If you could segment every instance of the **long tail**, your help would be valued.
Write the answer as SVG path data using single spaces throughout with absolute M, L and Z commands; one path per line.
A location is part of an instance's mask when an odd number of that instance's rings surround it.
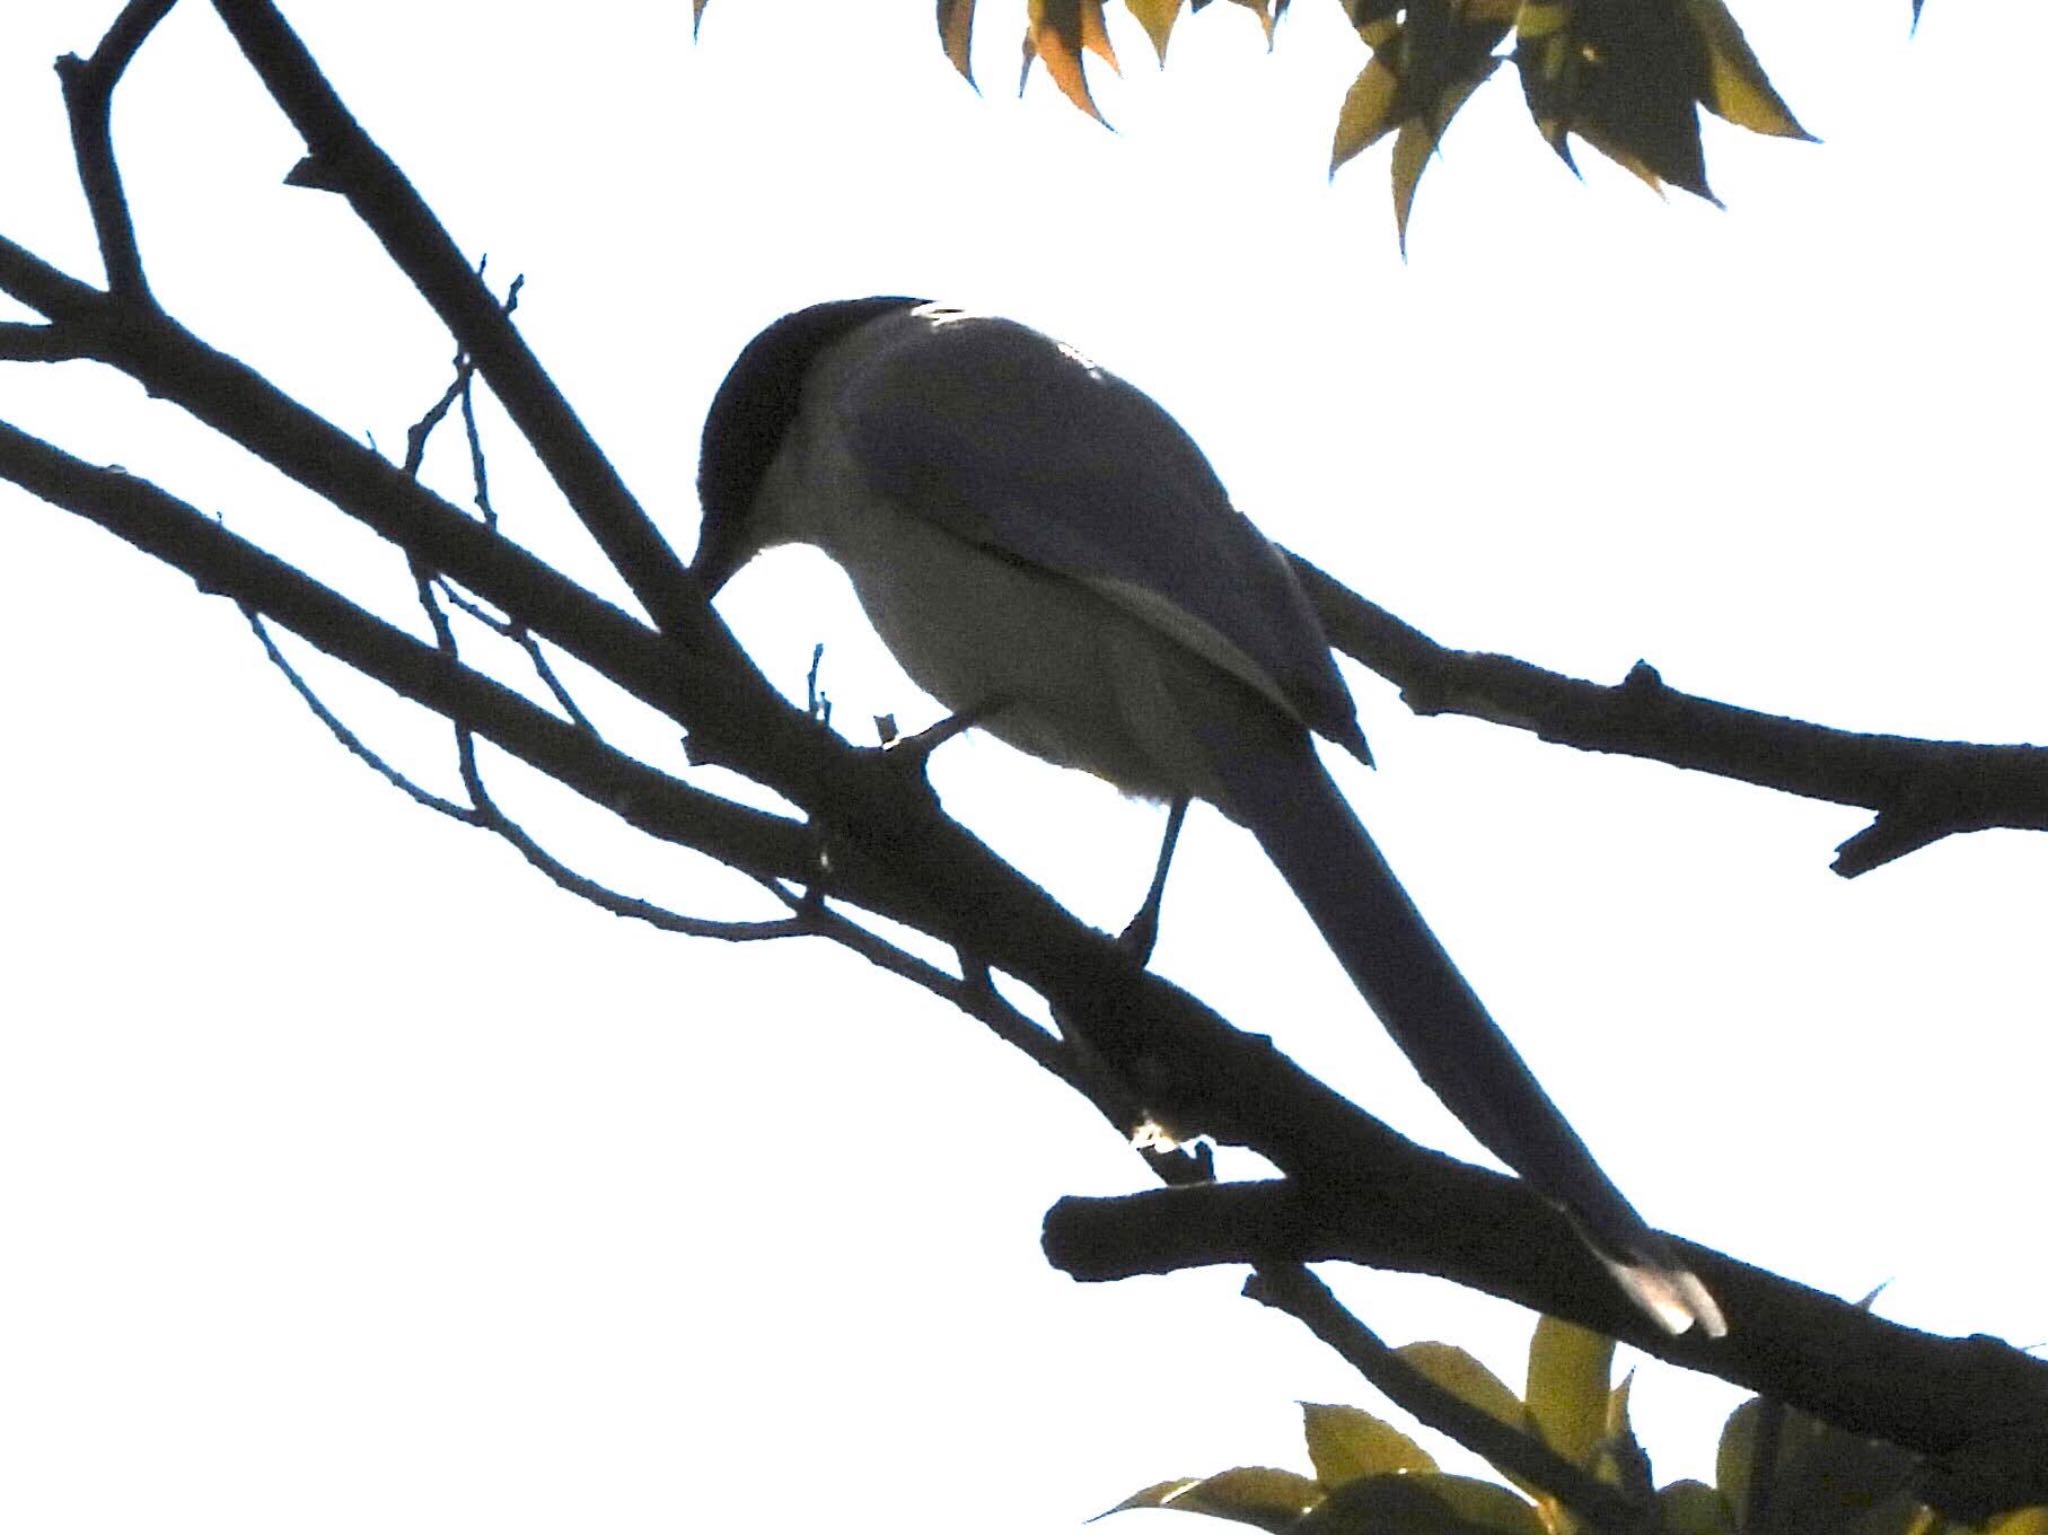
M 1285 740 L 1215 753 L 1232 815 L 1248 826 L 1295 893 L 1358 989 L 1428 1085 L 1477 1138 L 1546 1198 L 1562 1207 L 1634 1303 L 1674 1335 L 1696 1324 L 1711 1336 L 1725 1335 L 1726 1323 L 1711 1296 L 1609 1180 L 1434 936 L 1371 838 L 1317 759 L 1305 733 L 1290 729 Z

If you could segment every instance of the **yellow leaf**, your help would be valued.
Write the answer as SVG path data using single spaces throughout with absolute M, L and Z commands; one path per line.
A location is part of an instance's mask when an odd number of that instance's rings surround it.
M 1225 1471 L 1193 1483 L 1153 1506 L 1216 1516 L 1274 1531 L 1287 1529 L 1324 1498 L 1320 1484 L 1289 1471 L 1260 1467 L 1243 1467 Z
M 2048 1535 L 2048 1506 L 2034 1506 L 2006 1512 L 1993 1518 L 1987 1526 L 1988 1535 Z
M 1550 1316 L 1540 1318 L 1530 1345 L 1526 1385 L 1526 1406 L 1542 1438 L 1561 1456 L 1580 1468 L 1589 1468 L 1605 1432 L 1614 1340 L 1591 1330 Z
M 1685 0 L 1686 8 L 1709 54 L 1709 71 L 1704 105 L 1727 121 L 1762 134 L 1812 140 L 1770 84 L 1734 17 L 1719 0 Z
M 1299 1535 L 1384 1535 L 1394 1531 L 1414 1535 L 1548 1535 L 1538 1510 L 1503 1486 L 1470 1478 L 1427 1473 L 1405 1475 L 1391 1474 L 1362 1478 L 1335 1492 L 1295 1527 Z
M 1504 1383 L 1466 1350 L 1442 1342 L 1424 1341 L 1401 1346 L 1395 1352 L 1416 1369 L 1461 1400 L 1485 1412 L 1510 1427 L 1526 1431 L 1529 1422 L 1522 1403 Z
M 970 58 L 970 45 L 976 0 L 938 0 L 936 11 L 938 29 L 943 50 L 956 69 L 970 85 L 974 84 Z
M 1685 1480 L 1673 1483 L 1659 1490 L 1657 1496 L 1662 1525 L 1669 1535 L 1735 1535 L 1735 1518 L 1729 1503 L 1720 1493 L 1698 1481 Z
M 1392 175 L 1399 246 L 1404 257 L 1406 231 L 1416 189 L 1421 175 L 1435 152 L 1445 126 L 1484 81 L 1487 75 L 1446 86 L 1440 102 L 1441 114 L 1434 123 L 1419 117 L 1405 124 L 1395 143 L 1392 160 Z
M 1353 82 L 1341 107 L 1333 143 L 1330 171 L 1332 175 L 1343 164 L 1371 145 L 1396 125 L 1390 116 L 1400 83 L 1391 70 L 1376 55 Z
M 1633 1376 L 1633 1370 L 1610 1393 L 1606 1415 L 1605 1431 L 1610 1438 L 1633 1434 L 1629 1413 Z
M 1334 1489 L 1364 1476 L 1400 1472 L 1424 1472 L 1436 1470 L 1435 1461 L 1407 1435 L 1360 1409 L 1350 1406 L 1303 1403 L 1305 1438 L 1318 1480 L 1325 1489 Z
M 1159 61 L 1163 65 L 1169 37 L 1185 0 L 1125 0 L 1126 8 L 1139 22 L 1154 45 Z

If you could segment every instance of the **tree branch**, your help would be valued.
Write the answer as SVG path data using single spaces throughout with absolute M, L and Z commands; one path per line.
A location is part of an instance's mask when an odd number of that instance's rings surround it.
M 1886 1440 L 1930 1457 L 1935 1472 L 1966 1467 L 1973 1486 L 1994 1488 L 1993 1508 L 2048 1502 L 2048 1365 L 1993 1338 L 1941 1338 L 1886 1321 L 1861 1308 L 1676 1238 L 1679 1255 L 1712 1290 L 1731 1320 L 1728 1338 L 1666 1338 L 1616 1300 L 1595 1266 L 1543 1230 L 1563 1221 L 1530 1200 L 1512 1180 L 1442 1159 L 1377 1185 L 1373 1200 L 1336 1198 L 1280 1180 L 1156 1190 L 1117 1199 L 1064 1198 L 1048 1212 L 1043 1241 L 1050 1262 L 1081 1280 L 1104 1280 L 1223 1263 L 1353 1262 L 1391 1270 L 1440 1274 L 1593 1328 L 1658 1356 L 1754 1389 L 1859 1435 Z
M 177 0 L 131 0 L 112 24 L 89 61 L 67 54 L 57 64 L 79 174 L 105 267 L 109 292 L 137 303 L 152 303 L 111 140 L 111 95 L 143 43 L 172 9 Z
M 1614 687 L 1564 677 L 1508 656 L 1450 650 L 1297 556 L 1290 556 L 1336 647 L 1402 687 L 1404 701 L 1418 714 L 1454 713 L 1529 731 L 1546 741 L 1649 759 L 1806 797 L 1869 808 L 1878 814 L 1872 826 L 1841 844 L 1833 868 L 1851 878 L 1946 836 L 1995 827 L 2048 831 L 2048 749 L 2027 745 L 1981 745 L 1855 733 L 1762 713 L 1674 691 L 1643 661 Z
M 707 626 L 708 608 L 682 565 L 442 225 L 395 164 L 361 128 L 289 25 L 268 0 L 215 0 L 215 7 L 268 91 L 308 145 L 309 163 L 293 173 L 293 182 L 342 194 L 478 367 L 519 430 L 657 627 L 697 648 L 720 652 L 727 640 Z

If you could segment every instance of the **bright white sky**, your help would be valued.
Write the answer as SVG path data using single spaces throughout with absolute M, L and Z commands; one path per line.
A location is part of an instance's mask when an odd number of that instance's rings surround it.
M 1251 1461 L 1303 1466 L 1294 1401 L 1372 1398 L 1290 1323 L 1235 1298 L 1236 1271 L 1081 1288 L 1037 1257 L 1039 1215 L 1060 1194 L 1143 1188 L 1143 1170 L 1081 1106 L 947 1009 L 820 946 L 738 951 L 660 937 L 558 895 L 498 845 L 420 812 L 344 757 L 267 668 L 233 610 L 64 514 L 0 492 L 0 638 L 13 726 L 0 768 L 0 1527 L 36 1532 L 856 1528 L 1055 1533 L 1155 1479 Z M 520 321 L 628 480 L 687 551 L 697 425 L 730 356 L 773 315 L 824 296 L 913 291 L 1018 315 L 1073 342 L 1173 409 L 1265 529 L 1439 637 L 1611 681 L 1644 656 L 1678 687 L 1852 727 L 1998 741 L 2040 738 L 2042 250 L 2033 69 L 2001 15 L 1938 0 L 1909 45 L 1904 0 L 1744 6 L 1752 41 L 1821 148 L 1708 129 L 1709 170 L 1730 211 L 1655 198 L 1587 152 L 1580 187 L 1526 128 L 1511 77 L 1484 91 L 1423 183 L 1406 267 L 1394 251 L 1383 148 L 1324 182 L 1330 123 L 1363 53 L 1327 0 L 1302 0 L 1267 57 L 1249 15 L 1221 4 L 1186 23 L 1162 77 L 1128 16 L 1111 20 L 1128 78 L 1096 77 L 1108 135 L 1037 79 L 1011 97 L 1021 5 L 987 0 L 976 98 L 937 56 L 927 6 L 717 0 L 693 49 L 682 3 L 530 7 L 514 25 L 453 0 L 288 6 L 355 110 L 495 276 L 527 275 Z M 1748 1259 L 1934 1329 L 2048 1339 L 2036 1225 L 2048 844 L 2013 833 L 1954 840 L 1851 884 L 1825 866 L 1859 814 L 1405 711 L 1387 686 L 1352 673 L 1382 770 L 1344 779 L 1443 935 L 1612 1172 L 1652 1219 Z M 279 185 L 299 150 L 207 8 L 187 0 L 134 70 L 115 119 L 153 280 L 182 319 L 389 451 L 446 378 L 448 344 L 337 200 Z M 1202 814 L 1178 865 L 1159 966 L 1413 1135 L 1477 1156 L 1372 1025 L 1248 840 Z M 0 372 L 0 415 L 166 484 L 400 614 L 402 570 L 268 474 L 86 368 Z M 967 741 L 938 760 L 946 802 L 1089 919 L 1118 924 L 1143 890 L 1159 816 L 1096 785 Z M 95 42 L 113 0 L 27 0 L 0 22 L 0 230 L 80 273 L 95 272 L 49 61 Z M 735 583 L 725 609 L 771 675 L 797 692 L 817 640 L 842 722 L 921 710 L 823 564 L 793 553 Z M 597 817 L 501 769 L 505 797 L 564 853 L 704 915 L 748 915 L 759 902 L 686 855 L 647 860 Z M 1528 1316 L 1429 1282 L 1338 1272 L 1342 1293 L 1386 1336 L 1457 1338 L 1517 1381 Z M 1635 1399 L 1661 1477 L 1704 1473 L 1732 1392 L 1651 1364 Z M 593 581 L 603 575 L 500 426 L 492 468 L 512 534 Z M 397 757 L 447 784 L 441 733 L 326 673 L 330 695 Z M 630 738 L 674 768 L 674 743 L 640 723 Z

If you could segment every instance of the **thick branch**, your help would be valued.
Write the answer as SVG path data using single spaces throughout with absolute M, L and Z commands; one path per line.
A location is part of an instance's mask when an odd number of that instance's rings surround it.
M 310 164 L 294 172 L 293 181 L 342 194 L 476 364 L 520 431 L 658 628 L 695 646 L 716 645 L 719 637 L 706 627 L 707 611 L 689 575 L 445 229 L 392 160 L 364 132 L 276 8 L 265 0 L 215 0 L 216 8 L 258 76 L 308 145 Z
M 331 655 L 416 702 L 466 722 L 507 751 L 652 836 L 689 845 L 762 878 L 808 879 L 815 863 L 815 838 L 786 819 L 720 800 L 638 762 L 351 603 L 337 593 L 230 532 L 146 481 L 86 463 L 0 422 L 0 474 L 37 496 L 87 518 L 194 578 L 201 586 L 263 612 Z
M 1442 1274 L 1615 1336 L 1661 1356 L 1741 1384 L 1861 1435 L 1887 1440 L 1968 1472 L 1977 1489 L 1995 1486 L 2005 1506 L 2048 1501 L 2048 1365 L 1991 1338 L 1945 1339 L 1884 1321 L 1869 1312 L 1693 1244 L 1675 1241 L 1680 1256 L 1712 1290 L 1731 1320 L 1727 1339 L 1664 1339 L 1617 1300 L 1591 1261 L 1554 1241 L 1544 1224 L 1562 1225 L 1508 1179 L 1445 1160 L 1379 1186 L 1372 1201 L 1328 1197 L 1278 1180 L 1159 1190 L 1117 1199 L 1065 1198 L 1047 1214 L 1044 1243 L 1050 1261 L 1080 1279 L 1101 1280 L 1222 1263 L 1349 1261 L 1387 1269 Z
M 1947 835 L 1996 827 L 2048 831 L 2048 749 L 2023 745 L 1990 746 L 1855 733 L 1761 713 L 1677 692 L 1640 661 L 1621 684 L 1608 687 L 1555 674 L 1511 657 L 1454 650 L 1441 645 L 1296 556 L 1292 558 L 1336 647 L 1402 687 L 1404 700 L 1419 714 L 1455 713 L 1534 732 L 1540 738 L 1585 749 L 1640 757 L 1807 797 L 1875 810 L 1877 822 L 1840 846 L 1834 869 L 1850 878 Z

